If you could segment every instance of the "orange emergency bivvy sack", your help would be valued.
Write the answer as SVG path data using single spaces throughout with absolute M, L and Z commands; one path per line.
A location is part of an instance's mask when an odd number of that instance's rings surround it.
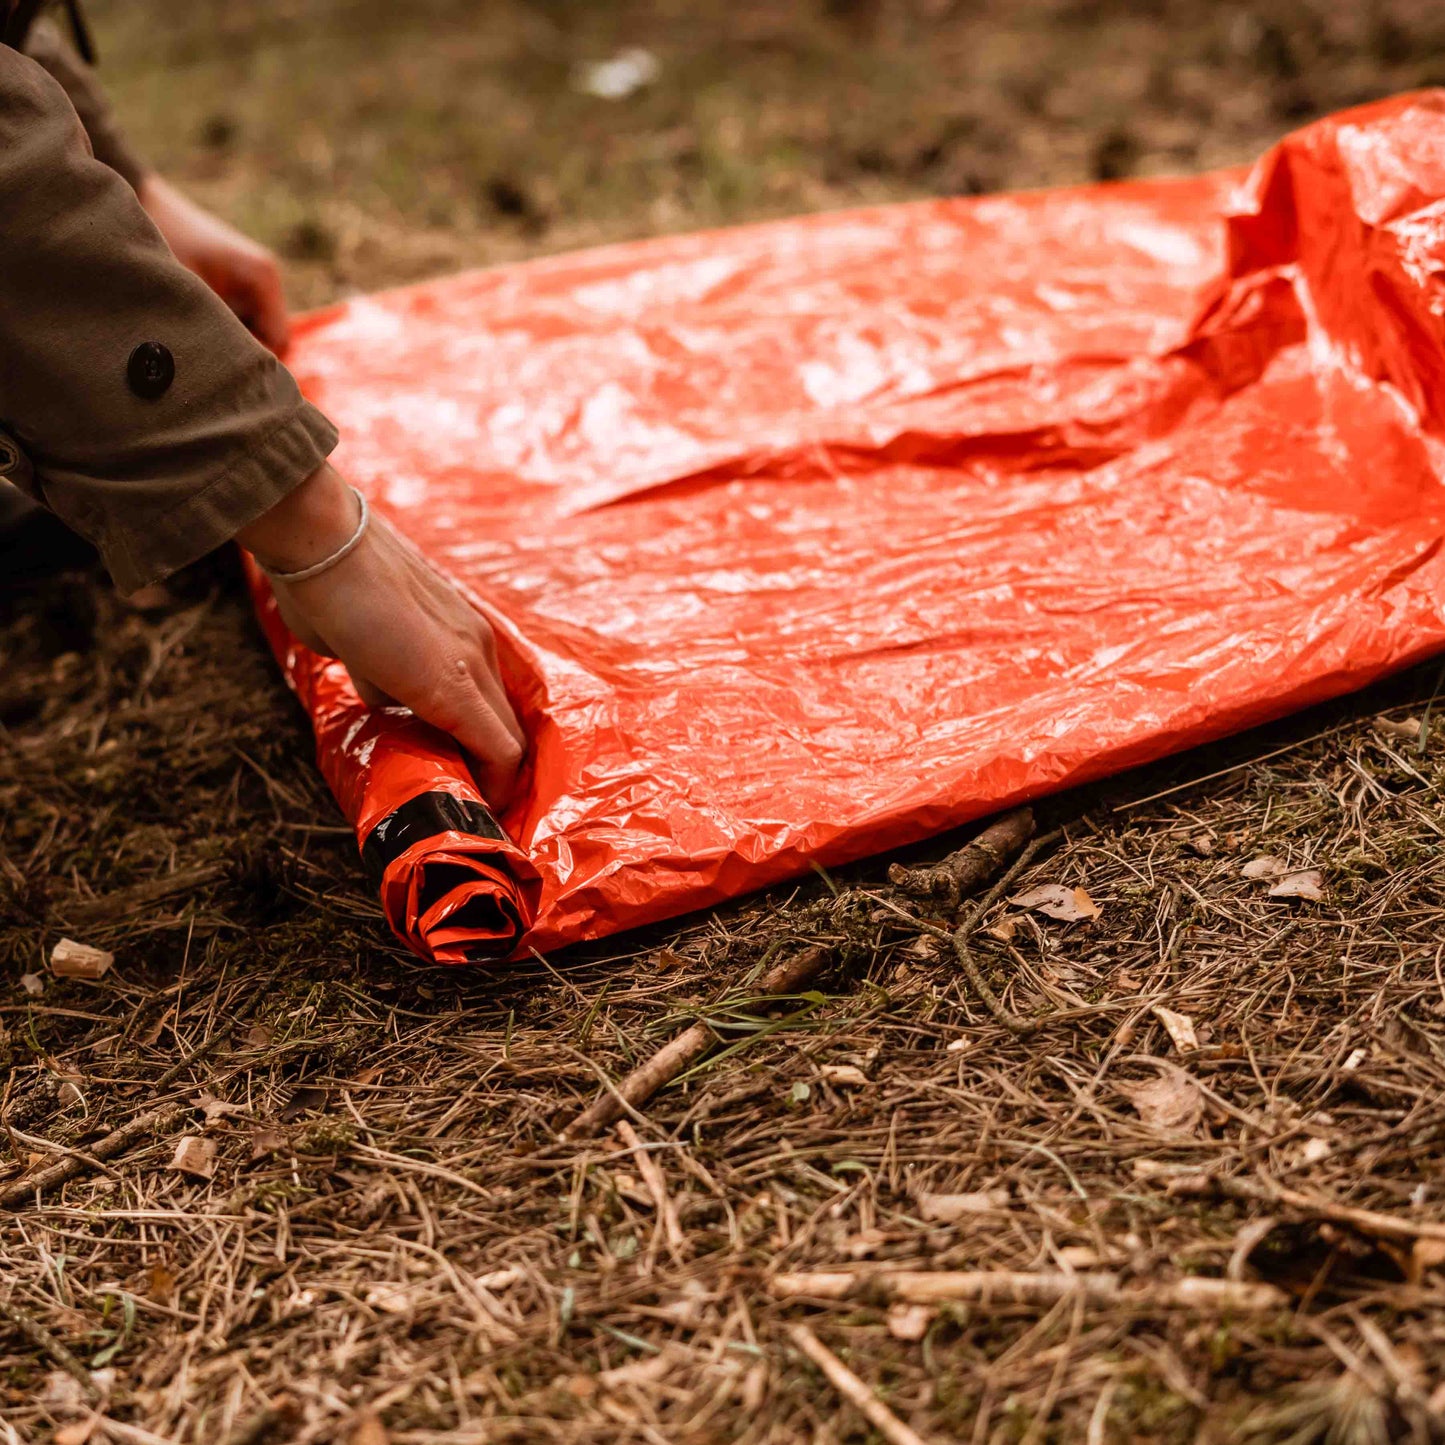
M 339 665 L 309 654 L 288 635 L 257 573 L 259 612 L 286 674 L 314 720 L 321 766 L 356 832 L 393 928 L 421 956 L 449 963 L 552 947 L 682 913 L 806 871 L 892 848 L 1040 794 L 1121 769 L 1354 688 L 1445 646 L 1445 95 L 1426 92 L 1343 113 L 1291 135 L 1248 172 L 893 206 L 629 244 L 456 277 L 338 306 L 307 318 L 289 360 L 303 388 L 341 427 L 337 465 L 391 522 L 492 621 L 531 752 L 517 802 L 494 823 L 455 744 L 402 712 L 363 707 Z

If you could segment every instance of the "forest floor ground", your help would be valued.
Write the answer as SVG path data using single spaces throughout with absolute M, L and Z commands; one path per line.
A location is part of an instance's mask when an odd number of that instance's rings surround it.
M 306 720 L 281 685 L 230 563 L 221 559 L 132 604 L 87 572 L 0 593 L 0 1188 L 140 1119 L 129 1147 L 0 1216 L 0 1431 L 17 1440 L 153 1442 L 846 1441 L 880 1437 L 799 1345 L 802 1324 L 897 1418 L 929 1439 L 992 1442 L 1430 1440 L 1445 1421 L 1445 868 L 1445 741 L 1430 709 L 1442 676 L 1433 664 L 1327 707 L 1040 806 L 1040 827 L 1063 832 L 1018 881 L 1084 888 L 1100 914 L 1071 924 L 998 906 L 982 920 L 975 953 L 1027 1035 L 989 1010 L 933 937 L 885 909 L 881 860 L 631 937 L 506 969 L 428 970 L 388 940 L 347 829 L 316 774 Z M 104 71 L 137 142 L 180 183 L 282 252 L 297 303 L 594 242 L 858 203 L 1185 170 L 1246 161 L 1310 116 L 1445 77 L 1445 20 L 1432 5 L 1072 0 L 552 4 L 314 0 L 148 7 L 93 0 Z M 891 1269 L 1116 1274 L 1123 1294 L 928 1304 L 779 1297 L 781 1272 Z M 596 1092 L 697 1016 L 713 1018 L 731 1045 L 650 1103 L 635 1134 L 561 1145 L 557 1130 Z M 816 990 L 766 1012 L 748 990 L 770 949 L 838 946 Z M 660 75 L 624 101 L 580 94 L 577 68 L 632 45 L 655 54 Z M 1196 1276 L 1275 1286 L 1263 1308 L 1170 1302 L 1169 1287 Z M 99 983 L 50 978 L 43 960 L 65 934 L 116 953 Z M 1260 857 L 1319 874 L 1320 898 L 1278 896 L 1243 869 Z M 170 1167 L 184 1136 L 210 1173 Z

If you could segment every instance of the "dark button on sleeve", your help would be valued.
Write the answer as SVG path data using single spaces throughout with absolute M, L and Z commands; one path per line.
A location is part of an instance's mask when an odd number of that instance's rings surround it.
M 146 400 L 155 400 L 167 391 L 175 377 L 175 366 L 172 352 L 160 342 L 146 341 L 137 346 L 131 353 L 127 365 L 127 379 L 131 390 L 139 397 Z
M 0 482 L 12 484 L 28 492 L 33 486 L 33 468 L 28 456 L 14 439 L 4 431 L 0 431 Z

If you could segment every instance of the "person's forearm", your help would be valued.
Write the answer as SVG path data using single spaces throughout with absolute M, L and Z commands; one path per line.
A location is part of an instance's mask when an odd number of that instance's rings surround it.
M 311 566 L 331 554 L 355 532 L 358 520 L 358 504 L 350 488 L 331 465 L 325 463 L 271 509 L 237 533 L 236 540 L 253 553 L 264 568 L 280 572 L 294 572 Z

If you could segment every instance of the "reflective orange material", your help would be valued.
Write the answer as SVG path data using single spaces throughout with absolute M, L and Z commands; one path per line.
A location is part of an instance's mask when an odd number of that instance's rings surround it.
M 308 319 L 291 360 L 304 389 L 342 428 L 338 465 L 422 552 L 465 587 L 498 628 L 509 686 L 533 742 L 528 776 L 477 888 L 504 891 L 538 949 L 608 933 L 908 841 L 1351 689 L 1444 645 L 1445 99 L 1432 92 L 1342 114 L 1290 136 L 1250 172 L 899 206 L 626 245 L 459 277 L 342 305 Z M 398 805 L 428 789 L 477 796 L 455 746 L 407 719 L 363 709 L 337 670 L 297 648 L 263 606 L 277 652 L 317 725 L 321 764 L 361 839 Z M 384 895 L 391 923 L 424 956 L 467 956 L 465 906 L 424 922 L 416 912 L 419 848 L 388 864 Z M 443 835 L 432 850 L 453 862 L 466 840 Z

